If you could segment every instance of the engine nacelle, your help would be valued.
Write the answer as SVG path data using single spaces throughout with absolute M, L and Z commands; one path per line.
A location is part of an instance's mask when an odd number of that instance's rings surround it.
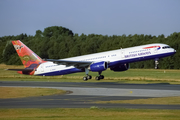
M 90 70 L 93 72 L 97 72 L 106 70 L 108 67 L 108 63 L 103 61 L 104 62 L 99 62 L 91 64 L 90 66 Z
M 129 63 L 124 63 L 126 64 L 121 64 L 117 66 L 109 68 L 112 70 L 115 71 L 125 71 L 129 69 Z

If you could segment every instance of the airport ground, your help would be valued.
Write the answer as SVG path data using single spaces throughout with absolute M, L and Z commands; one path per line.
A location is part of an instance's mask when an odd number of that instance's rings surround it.
M 69 92 L 62 95 L 55 92 L 50 95 L 45 95 L 42 91 L 37 95 L 33 95 L 28 97 L 20 98 L 0 99 L 0 119 L 73 119 L 96 119 L 100 120 L 113 119 L 158 119 L 179 119 L 180 105 L 179 98 L 180 100 L 180 87 L 179 83 L 180 79 L 180 70 L 152 70 L 154 69 L 147 70 L 135 69 L 131 69 L 125 72 L 118 73 L 108 70 L 102 73 L 107 77 L 103 80 L 99 81 L 94 80 L 94 79 L 86 81 L 81 80 L 85 73 L 80 73 L 62 76 L 53 77 L 49 77 L 29 76 L 20 75 L 12 71 L 4 71 L 5 68 L 10 67 L 20 67 L 18 66 L 12 66 L 0 65 L 0 84 L 5 89 L 10 86 L 12 89 L 17 88 L 23 91 L 21 88 L 28 89 L 33 89 L 28 91 L 32 91 L 38 88 L 45 89 L 50 88 L 63 90 Z M 97 73 L 90 73 L 92 75 L 96 77 Z
M 149 83 L 163 83 L 176 84 L 180 84 L 180 70 L 159 69 L 156 70 L 154 69 L 129 69 L 129 70 L 122 72 L 116 72 L 109 70 L 103 71 L 102 74 L 106 77 L 103 79 L 103 82 L 110 82 L 127 83 L 136 83 L 140 84 L 140 83 L 144 84 Z M 0 64 L 0 81 L 31 81 L 56 82 L 83 82 L 82 78 L 86 75 L 85 74 L 84 72 L 72 74 L 57 76 L 33 76 L 17 74 L 17 72 L 13 71 L 6 71 L 5 69 L 9 68 L 10 69 L 23 68 L 23 66 L 16 66 Z M 102 82 L 102 81 L 96 81 L 95 78 L 98 74 L 97 72 L 92 72 L 88 73 L 94 77 L 90 80 L 86 81 L 87 82 Z
M 21 91 L 27 88 L 29 92 L 30 91 L 34 92 L 33 89 L 42 88 L 58 89 L 71 90 L 66 94 L 57 94 L 45 96 L 42 90 L 39 96 L 19 98 L 5 99 L 0 99 L 0 119 L 49 119 L 70 119 L 74 120 L 78 119 L 93 119 L 98 120 L 115 119 L 139 119 L 137 120 L 146 119 L 161 119 L 165 120 L 174 119 L 179 119 L 180 115 L 179 114 L 180 110 L 179 97 L 165 97 L 168 96 L 180 96 L 180 85 L 162 84 L 128 84 L 124 83 L 104 82 L 65 82 L 45 82 L 23 81 L 1 81 L 0 85 L 16 89 L 17 87 Z M 137 101 L 142 100 L 152 101 L 147 104 L 137 103 L 114 103 L 95 103 L 98 101 L 118 101 L 137 100 Z M 169 98 L 164 100 L 167 103 L 163 103 L 163 98 L 160 97 Z M 32 89 L 28 89 L 29 87 Z M 175 99 L 172 101 L 170 100 Z

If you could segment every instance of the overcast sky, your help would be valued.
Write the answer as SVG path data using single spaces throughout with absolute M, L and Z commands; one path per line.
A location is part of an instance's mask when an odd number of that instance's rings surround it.
M 157 36 L 163 34 L 167 36 L 175 32 L 180 32 L 180 0 L 0 0 L 0 36 L 14 35 L 18 35 L 22 33 L 26 33 L 28 35 L 35 35 L 36 30 L 40 30 L 43 31 L 45 27 L 54 26 L 62 26 L 67 28 L 80 35 L 83 33 L 88 35 L 94 33 L 94 34 L 111 35 L 120 35 L 124 34 L 129 35 L 140 34 L 155 35 Z

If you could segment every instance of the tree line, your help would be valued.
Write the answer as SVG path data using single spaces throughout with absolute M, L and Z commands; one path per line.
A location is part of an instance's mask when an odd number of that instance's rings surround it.
M 154 43 L 162 43 L 170 45 L 172 48 L 176 49 L 177 53 L 173 56 L 167 57 L 159 60 L 159 67 L 163 69 L 180 69 L 180 59 L 179 61 L 180 55 L 180 33 L 175 32 L 170 35 L 166 37 L 163 34 L 158 36 L 146 35 L 143 34 L 127 35 L 124 34 L 120 36 L 115 35 L 111 36 L 106 35 L 88 34 L 90 35 L 80 34 L 82 35 L 75 34 L 69 29 L 59 26 L 51 26 L 53 27 L 48 27 L 43 30 L 45 31 L 37 30 L 35 35 L 33 36 L 25 34 L 21 34 L 16 36 L 6 36 L 0 37 L 0 63 L 4 63 L 10 65 L 20 65 L 22 64 L 10 40 L 21 40 L 27 46 L 42 58 L 56 59 L 60 59 L 64 58 L 77 56 L 94 53 L 124 48 Z M 143 61 L 129 64 L 131 68 L 154 68 L 154 60 L 149 60 L 147 61 Z

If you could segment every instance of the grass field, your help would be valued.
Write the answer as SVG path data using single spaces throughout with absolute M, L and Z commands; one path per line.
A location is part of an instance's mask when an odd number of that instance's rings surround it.
M 180 84 L 180 70 L 167 70 L 157 69 L 159 70 L 151 69 L 129 69 L 129 70 L 122 72 L 116 72 L 109 70 L 103 71 L 103 73 L 102 73 L 105 77 L 105 79 L 100 81 L 109 82 L 116 82 L 135 83 L 160 83 L 158 82 L 165 83 L 176 84 Z M 3 81 L 3 80 L 8 81 L 46 81 L 65 82 L 83 82 L 83 80 L 82 79 L 85 74 L 84 72 L 80 73 L 71 74 L 67 75 L 57 76 L 37 76 L 23 75 L 19 74 L 15 71 L 8 71 L 4 69 L 11 68 L 23 68 L 23 66 L 15 66 L 0 64 L 0 80 Z M 88 82 L 100 82 L 93 79 L 99 74 L 96 72 L 90 72 L 89 74 L 93 76 L 93 78 L 92 79 L 87 81 Z
M 71 108 L 59 108 L 55 109 L 0 109 L 0 119 L 7 120 L 54 120 L 101 120 L 153 120 L 179 120 L 180 116 L 180 110 L 154 110 L 136 109 L 122 109 L 124 108 L 118 109 L 103 109 L 93 108 L 95 109 L 87 108 L 77 108 L 79 109 Z
M 56 89 L 42 88 L 33 88 L 25 87 L 27 88 L 19 87 L 0 87 L 0 99 L 15 98 L 31 97 L 38 96 L 43 96 L 57 94 L 64 94 L 67 92 L 65 91 Z

